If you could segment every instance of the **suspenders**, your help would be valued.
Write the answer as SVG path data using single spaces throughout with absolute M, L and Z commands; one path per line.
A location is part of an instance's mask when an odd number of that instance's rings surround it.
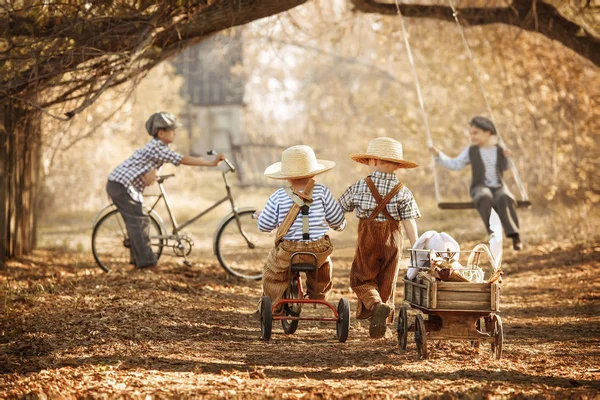
M 312 202 L 312 193 L 315 183 L 315 182 L 312 178 L 307 184 L 302 192 L 295 191 L 290 188 L 286 188 L 284 189 L 288 195 L 293 201 L 294 203 L 292 207 L 277 230 L 275 242 L 277 246 L 283 239 L 293 224 L 299 213 L 302 212 L 303 232 L 303 240 L 310 240 L 309 227 L 309 216 L 308 214 L 310 205 Z
M 371 214 L 367 219 L 375 219 L 380 212 L 384 214 L 387 220 L 395 220 L 389 213 L 386 208 L 387 205 L 391 200 L 399 191 L 403 187 L 402 183 L 400 183 L 394 187 L 392 189 L 383 199 L 375 185 L 370 176 L 365 179 L 365 181 L 368 187 L 374 197 L 376 201 L 377 205 Z
M 300 193 L 292 190 L 292 189 L 288 187 L 284 189 L 286 193 L 294 202 L 294 203 L 300 207 L 300 212 L 302 216 L 302 224 L 303 240 L 310 240 L 309 227 L 309 207 L 313 199 L 309 198 L 305 200 L 299 196 L 303 193 Z M 302 196 L 302 197 L 306 198 L 306 196 Z

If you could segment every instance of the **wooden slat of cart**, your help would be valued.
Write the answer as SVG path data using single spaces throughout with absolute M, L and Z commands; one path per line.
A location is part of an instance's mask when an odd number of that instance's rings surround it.
M 483 292 L 466 292 L 444 291 L 437 291 L 437 299 L 440 304 L 447 301 L 463 301 L 486 302 L 490 305 L 490 298 L 491 300 L 490 292 L 485 293 Z
M 499 311 L 500 307 L 500 291 L 501 287 L 498 283 L 495 283 L 491 284 L 491 296 L 490 294 L 491 302 L 491 310 L 494 311 Z
M 439 300 L 437 305 L 438 309 L 457 310 L 469 310 L 478 311 L 491 310 L 491 306 L 489 301 L 443 301 Z
M 413 281 L 405 279 L 405 300 L 413 305 L 421 307 L 428 310 L 445 311 L 474 312 L 491 311 L 499 311 L 499 307 L 500 285 L 496 283 L 492 284 L 484 283 L 442 282 L 438 281 L 431 282 L 418 278 Z
M 481 317 L 486 316 L 490 314 L 491 310 L 483 310 L 461 309 L 441 309 L 439 308 L 433 309 L 426 307 L 420 306 L 415 304 L 411 304 L 411 307 L 420 310 L 424 313 L 428 314 L 433 311 L 436 315 L 440 315 L 443 313 L 456 313 L 458 312 L 463 313 L 467 313 L 473 315 L 477 315 Z
M 438 282 L 437 289 L 439 291 L 445 291 L 468 292 L 481 292 L 490 293 L 490 285 L 486 283 L 449 282 L 448 282 Z
M 430 284 L 427 280 L 417 279 L 416 281 L 412 281 L 405 279 L 405 298 L 409 303 L 419 305 L 430 308 L 431 307 L 429 303 L 431 296 L 430 297 L 431 289 Z

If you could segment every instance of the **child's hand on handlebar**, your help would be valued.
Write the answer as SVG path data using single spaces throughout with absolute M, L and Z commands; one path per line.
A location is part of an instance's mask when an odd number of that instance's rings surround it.
M 218 153 L 214 162 L 214 166 L 218 166 L 220 163 L 226 159 L 226 156 L 222 153 Z

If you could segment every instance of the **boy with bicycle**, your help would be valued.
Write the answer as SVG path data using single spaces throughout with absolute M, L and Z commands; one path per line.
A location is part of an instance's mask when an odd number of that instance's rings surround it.
M 173 142 L 176 136 L 175 129 L 180 126 L 173 114 L 166 112 L 158 112 L 149 117 L 145 125 L 147 132 L 152 138 L 145 147 L 136 150 L 134 154 L 113 170 L 108 177 L 107 192 L 125 222 L 128 235 L 131 253 L 131 262 L 138 268 L 155 268 L 157 263 L 156 257 L 152 249 L 149 234 L 149 218 L 143 211 L 143 191 L 146 186 L 150 186 L 157 179 L 157 170 L 161 168 L 164 163 L 170 163 L 176 166 L 182 165 L 197 166 L 218 166 L 226 157 L 219 153 L 214 161 L 207 161 L 201 158 L 182 155 L 170 149 L 169 144 Z
M 345 215 L 327 187 L 322 184 L 316 184 L 313 178 L 317 175 L 326 172 L 336 164 L 332 161 L 317 160 L 312 147 L 301 145 L 287 148 L 282 154 L 282 161 L 269 166 L 263 175 L 273 179 L 288 180 L 289 187 L 279 189 L 271 195 L 258 218 L 258 229 L 264 232 L 270 232 L 277 229 L 275 246 L 270 252 L 263 269 L 263 294 L 269 297 L 274 304 L 283 297 L 290 280 L 290 256 L 296 252 L 307 252 L 315 254 L 317 258 L 317 272 L 307 274 L 307 291 L 309 298 L 324 300 L 332 287 L 331 255 L 333 247 L 327 233 L 330 227 L 341 232 L 346 226 Z M 303 256 L 299 256 L 299 261 L 304 262 Z M 274 311 L 281 314 L 283 309 Z

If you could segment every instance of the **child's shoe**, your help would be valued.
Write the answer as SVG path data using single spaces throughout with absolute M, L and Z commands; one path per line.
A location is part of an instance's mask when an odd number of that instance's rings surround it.
M 521 251 L 523 249 L 523 245 L 518 234 L 517 234 L 513 236 L 512 235 L 513 245 L 513 249 L 517 251 Z
M 369 333 L 371 338 L 380 338 L 384 337 L 387 327 L 387 319 L 391 311 L 391 307 L 384 303 L 378 303 L 374 306 L 369 329 Z

